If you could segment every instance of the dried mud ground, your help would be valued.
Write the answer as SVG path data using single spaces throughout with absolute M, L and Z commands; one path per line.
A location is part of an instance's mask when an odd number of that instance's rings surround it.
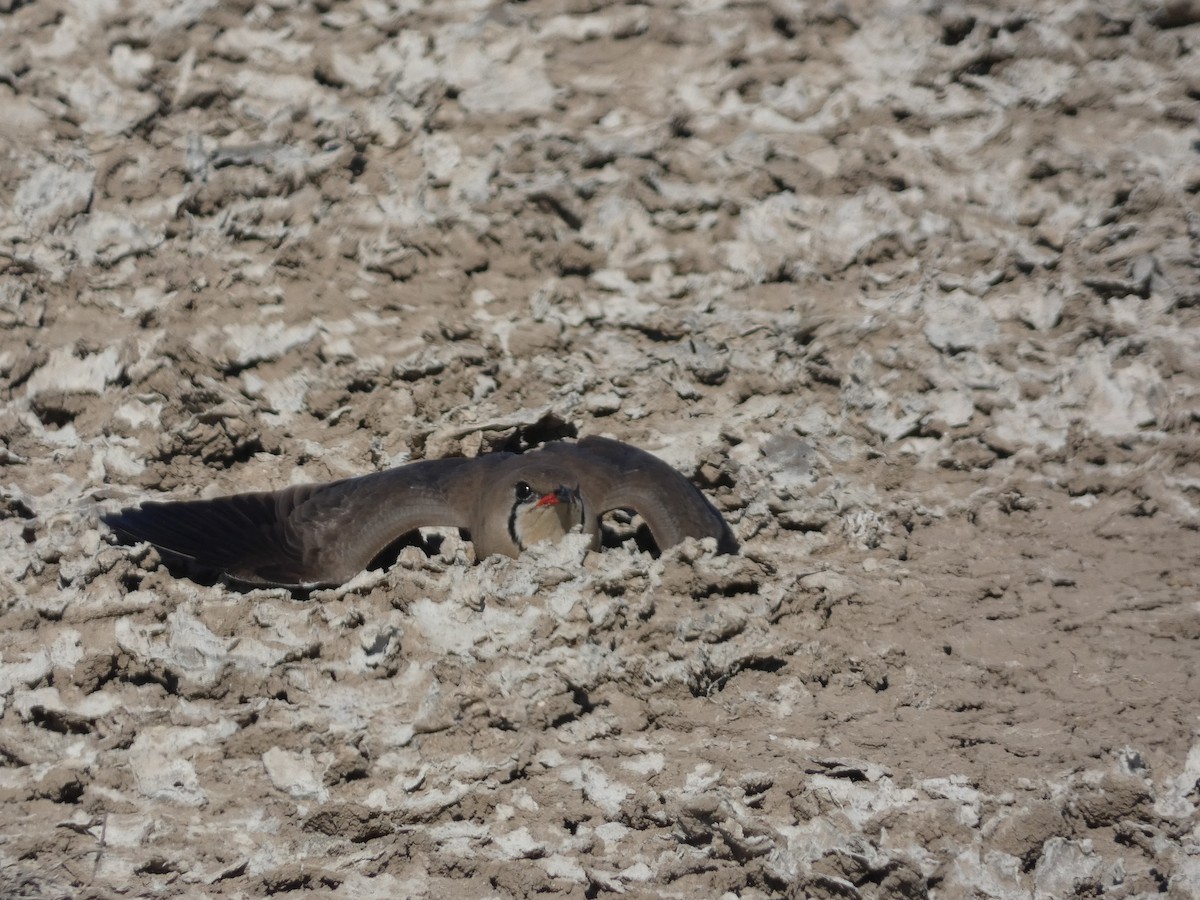
M 543 2 L 0 0 L 0 897 L 323 895 L 341 897 L 943 897 L 1200 896 L 1200 253 L 1200 7 L 1194 2 L 887 3 Z M 614 521 L 611 547 L 590 555 L 574 542 L 473 566 L 470 544 L 443 532 L 336 591 L 241 591 L 167 571 L 149 549 L 112 546 L 97 513 L 163 493 L 185 498 L 365 473 L 413 458 L 482 452 L 602 433 L 651 449 L 696 479 L 726 514 L 744 547 L 731 558 L 691 541 L 656 558 L 627 537 L 636 523 Z

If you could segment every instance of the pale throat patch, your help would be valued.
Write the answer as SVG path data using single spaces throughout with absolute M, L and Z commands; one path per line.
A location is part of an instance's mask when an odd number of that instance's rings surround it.
M 580 505 L 560 502 L 526 509 L 518 517 L 517 527 L 519 542 L 523 549 L 541 541 L 558 541 L 575 527 L 582 525 L 583 511 Z

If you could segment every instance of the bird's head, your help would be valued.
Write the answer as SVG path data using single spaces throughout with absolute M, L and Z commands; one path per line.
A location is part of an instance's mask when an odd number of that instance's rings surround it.
M 509 535 L 519 549 L 523 550 L 541 541 L 548 540 L 557 541 L 577 526 L 586 526 L 584 504 L 578 488 L 566 484 L 521 477 L 512 485 L 511 506 L 508 522 Z

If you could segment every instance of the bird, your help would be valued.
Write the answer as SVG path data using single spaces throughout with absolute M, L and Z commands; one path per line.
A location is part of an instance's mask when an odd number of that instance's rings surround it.
M 448 526 L 466 530 L 479 560 L 496 554 L 514 557 L 541 541 L 556 541 L 576 529 L 591 537 L 590 548 L 600 549 L 601 516 L 616 509 L 630 510 L 642 517 L 660 551 L 691 537 L 716 539 L 718 553 L 738 553 L 739 545 L 721 514 L 692 482 L 659 458 L 627 443 L 590 435 L 574 443 L 555 441 L 524 453 L 496 452 L 475 457 L 422 460 L 375 473 L 328 482 L 294 485 L 277 491 L 242 493 L 202 500 L 150 501 L 101 516 L 105 524 L 123 543 L 145 543 L 237 582 L 253 585 L 306 588 L 338 586 L 358 574 L 398 539 L 423 526 Z

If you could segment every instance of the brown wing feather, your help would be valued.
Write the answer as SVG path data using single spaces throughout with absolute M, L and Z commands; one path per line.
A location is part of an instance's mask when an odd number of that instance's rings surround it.
M 724 519 L 703 493 L 683 475 L 657 457 L 630 445 L 599 437 L 586 437 L 574 445 L 547 445 L 546 450 L 578 454 L 585 465 L 580 466 L 582 491 L 598 516 L 614 509 L 631 509 L 644 519 L 660 549 L 676 545 L 688 537 L 717 539 L 719 553 L 737 553 L 738 544 Z
M 245 582 L 288 585 L 339 584 L 365 568 L 374 557 L 399 537 L 419 527 L 435 525 L 469 527 L 471 488 L 489 467 L 480 460 L 452 459 L 418 462 L 387 471 L 325 484 L 300 485 L 274 492 L 240 494 L 206 500 L 175 502 L 151 502 L 104 517 L 105 522 L 126 541 L 145 541 Z

